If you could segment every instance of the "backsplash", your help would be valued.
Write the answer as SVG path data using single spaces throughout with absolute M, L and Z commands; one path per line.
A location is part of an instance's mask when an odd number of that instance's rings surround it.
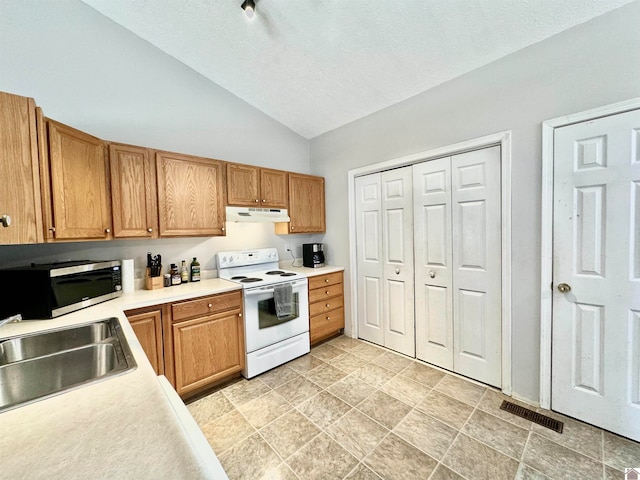
M 323 235 L 277 235 L 273 233 L 274 225 L 269 223 L 244 223 L 226 222 L 226 237 L 200 237 L 165 239 L 133 240 L 114 240 L 103 242 L 70 242 L 50 244 L 22 245 L 0 245 L 0 268 L 24 265 L 31 263 L 46 263 L 69 260 L 134 259 L 135 279 L 143 279 L 147 252 L 162 255 L 164 274 L 171 263 L 179 264 L 184 259 L 188 265 L 195 256 L 201 264 L 203 278 L 217 277 L 216 253 L 220 251 L 272 247 L 277 247 L 281 262 L 291 258 L 291 253 L 284 250 L 285 242 L 290 245 L 296 258 L 302 258 L 302 243 L 322 241 Z M 136 281 L 136 289 L 141 284 Z

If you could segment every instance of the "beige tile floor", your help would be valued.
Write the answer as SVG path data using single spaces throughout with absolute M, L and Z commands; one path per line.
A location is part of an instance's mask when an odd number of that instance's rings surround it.
M 580 422 L 548 412 L 544 412 L 565 422 L 562 435 L 498 409 L 505 396 L 497 391 L 429 367 L 422 363 L 367 343 L 342 336 L 313 348 L 311 353 L 250 380 L 239 380 L 187 405 L 231 479 L 315 480 L 322 479 L 376 480 L 380 479 L 555 480 L 573 479 L 594 480 L 624 479 L 624 467 L 640 467 L 640 444 Z

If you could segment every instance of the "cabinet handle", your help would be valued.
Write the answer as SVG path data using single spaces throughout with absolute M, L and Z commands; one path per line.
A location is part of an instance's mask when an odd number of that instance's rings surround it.
M 325 279 L 325 283 L 328 283 L 329 281 L 329 279 Z
M 212 308 L 212 304 L 210 302 L 208 305 L 209 310 L 210 309 Z
M 55 233 L 56 229 L 55 227 L 52 227 L 48 229 L 52 232 Z
M 266 199 L 262 199 L 262 203 L 266 203 Z
M 238 315 L 241 319 L 243 315 L 242 314 L 242 313 L 239 313 Z
M 257 199 L 255 199 L 255 203 L 259 203 L 259 200 Z
M 11 224 L 11 218 L 9 215 L 5 214 L 3 214 L 0 218 L 0 225 L 1 223 L 3 227 L 9 227 Z
M 330 320 L 330 316 L 327 316 L 326 319 L 328 322 Z
M 328 295 L 331 293 L 328 291 L 326 291 L 325 294 Z
M 330 304 L 327 303 L 326 306 L 328 309 L 330 306 Z
M 222 229 L 220 230 L 225 231 L 225 227 L 224 226 L 220 228 Z
M 292 226 L 290 227 L 292 231 L 296 229 L 294 228 L 296 227 Z
M 105 231 L 106 234 L 109 234 L 111 232 L 110 228 L 106 228 Z
M 150 234 L 151 232 L 152 234 L 153 230 L 152 228 L 148 228 L 147 230 Z

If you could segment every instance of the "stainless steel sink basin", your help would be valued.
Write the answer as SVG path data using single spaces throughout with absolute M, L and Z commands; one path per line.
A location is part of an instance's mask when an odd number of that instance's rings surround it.
M 111 336 L 107 322 L 99 322 L 86 325 L 72 327 L 68 329 L 14 338 L 6 341 L 0 341 L 0 366 L 15 362 L 75 348 L 85 345 L 100 342 Z
M 42 399 L 131 370 L 137 366 L 134 360 L 117 318 L 110 318 L 87 324 L 72 326 L 67 328 L 15 337 L 0 341 L 0 412 Z

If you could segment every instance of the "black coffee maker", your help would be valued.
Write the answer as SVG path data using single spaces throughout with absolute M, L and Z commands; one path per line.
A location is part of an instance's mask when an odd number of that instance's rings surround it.
M 303 244 L 303 266 L 312 268 L 325 267 L 325 260 L 322 243 L 312 243 L 308 244 Z

